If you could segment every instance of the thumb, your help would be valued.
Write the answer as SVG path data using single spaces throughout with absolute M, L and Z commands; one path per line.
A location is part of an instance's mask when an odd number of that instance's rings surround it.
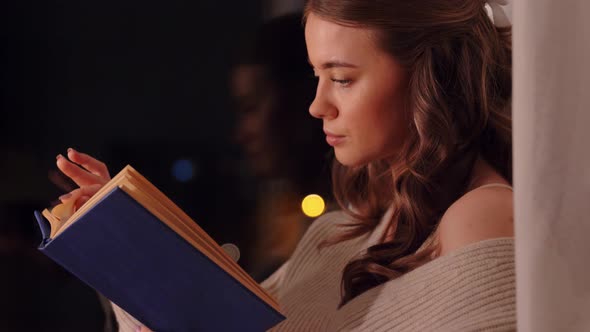
M 60 200 L 64 203 L 73 199 L 77 199 L 83 196 L 93 197 L 92 196 L 103 186 L 100 184 L 94 184 L 92 185 L 84 186 L 74 190 L 67 194 L 60 196 Z

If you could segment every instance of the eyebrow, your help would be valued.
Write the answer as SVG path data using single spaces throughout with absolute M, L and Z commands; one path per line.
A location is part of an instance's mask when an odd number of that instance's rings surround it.
M 320 69 L 327 69 L 339 67 L 352 68 L 357 68 L 357 66 L 356 65 L 336 60 L 337 61 L 331 61 L 323 63 L 320 67 Z M 309 58 L 308 57 L 308 62 L 312 68 L 314 67 Z

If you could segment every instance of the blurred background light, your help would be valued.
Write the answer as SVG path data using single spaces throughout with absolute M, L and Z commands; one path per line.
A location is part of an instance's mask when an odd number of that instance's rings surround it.
M 324 212 L 325 208 L 325 204 L 324 199 L 320 196 L 316 194 L 310 194 L 303 199 L 301 206 L 304 214 L 310 217 L 318 217 Z
M 193 179 L 195 173 L 195 169 L 194 164 L 192 161 L 185 159 L 179 159 L 174 162 L 172 166 L 172 173 L 174 178 L 178 181 L 183 182 L 187 182 Z

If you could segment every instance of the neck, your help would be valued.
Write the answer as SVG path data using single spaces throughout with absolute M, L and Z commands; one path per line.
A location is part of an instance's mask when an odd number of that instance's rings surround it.
M 480 156 L 476 160 L 472 170 L 472 173 L 470 181 L 466 191 L 469 191 L 481 186 L 492 183 L 498 183 L 509 184 L 509 182 L 501 176 L 499 172 L 494 169 L 491 165 Z

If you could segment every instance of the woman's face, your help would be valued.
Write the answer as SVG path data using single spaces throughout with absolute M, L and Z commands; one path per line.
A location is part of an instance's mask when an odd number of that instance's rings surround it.
M 267 74 L 266 68 L 261 65 L 248 65 L 244 64 L 236 67 L 233 72 L 231 90 L 237 105 L 236 110 L 238 115 L 235 136 L 237 143 L 241 145 L 252 170 L 259 176 L 270 176 L 276 171 L 278 154 L 276 145 L 271 135 L 270 127 L 271 123 L 271 115 L 275 107 L 275 92 Z
M 336 157 L 341 164 L 349 166 L 360 166 L 376 160 L 394 157 L 402 145 L 406 136 L 409 121 L 404 105 L 404 101 L 407 82 L 407 74 L 393 57 L 378 47 L 375 34 L 370 29 L 346 27 L 323 19 L 311 13 L 307 20 L 305 34 L 309 59 L 316 75 L 319 79 L 315 98 L 309 109 L 312 116 L 322 119 L 327 142 L 334 147 Z

